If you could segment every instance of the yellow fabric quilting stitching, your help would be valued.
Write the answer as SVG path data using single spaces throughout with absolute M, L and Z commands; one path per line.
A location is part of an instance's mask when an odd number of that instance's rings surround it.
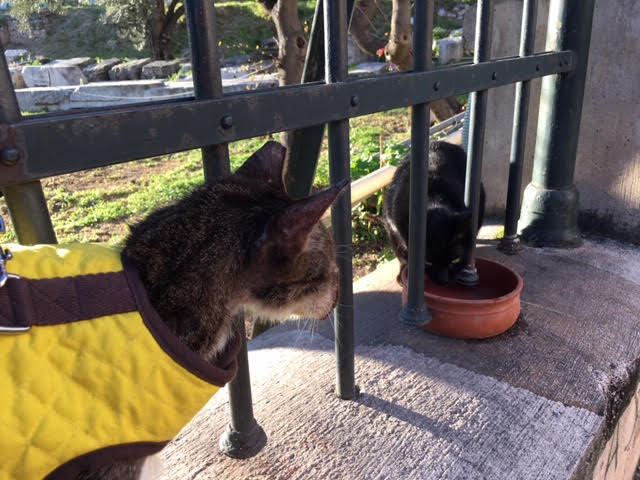
M 79 455 L 111 445 L 144 441 L 156 442 L 169 440 L 188 422 L 218 389 L 187 371 L 164 352 L 147 329 L 139 313 L 133 312 L 56 326 L 35 327 L 27 334 L 0 337 L 0 450 L 2 456 L 0 479 L 40 479 L 58 466 Z M 42 263 L 30 261 L 24 248 L 11 246 L 15 258 L 8 263 L 11 272 L 33 279 L 121 270 L 119 250 L 101 245 L 77 246 L 45 246 L 36 248 L 46 258 Z M 77 260 L 82 264 L 82 271 L 70 268 L 68 263 Z M 85 247 L 90 260 L 79 260 Z

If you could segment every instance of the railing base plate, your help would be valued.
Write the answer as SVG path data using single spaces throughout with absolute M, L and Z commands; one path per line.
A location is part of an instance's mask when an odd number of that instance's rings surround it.
M 249 432 L 241 432 L 234 430 L 232 426 L 228 424 L 219 441 L 219 447 L 221 452 L 227 456 L 238 459 L 244 459 L 252 457 L 259 453 L 266 444 L 267 440 L 266 433 L 256 421 Z

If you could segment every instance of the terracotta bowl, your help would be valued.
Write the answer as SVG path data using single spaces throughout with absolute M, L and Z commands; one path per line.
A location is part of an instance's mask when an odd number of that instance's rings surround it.
M 425 302 L 432 315 L 432 321 L 423 327 L 432 332 L 449 337 L 471 339 L 487 338 L 503 333 L 514 324 L 520 313 L 520 294 L 523 287 L 523 280 L 517 272 L 497 262 L 476 257 L 476 265 L 481 283 L 475 287 L 466 287 L 453 283 L 444 286 L 435 284 L 425 275 Z M 402 295 L 403 306 L 407 300 L 407 268 L 401 272 L 403 290 Z

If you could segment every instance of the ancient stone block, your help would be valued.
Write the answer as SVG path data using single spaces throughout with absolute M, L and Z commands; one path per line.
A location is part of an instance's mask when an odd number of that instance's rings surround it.
M 11 77 L 12 82 L 14 89 L 21 89 L 26 88 L 26 84 L 22 75 L 22 67 L 10 67 L 9 69 Z
M 83 72 L 86 77 L 88 82 L 96 82 L 105 81 L 109 80 L 109 71 L 115 66 L 123 63 L 123 60 L 116 58 L 109 59 L 103 60 L 95 64 L 89 66 L 83 69 Z
M 440 40 L 437 43 L 439 47 L 439 53 L 440 63 L 443 65 L 461 60 L 463 56 L 463 37 L 448 37 Z
M 125 80 L 135 80 L 140 79 L 142 70 L 143 67 L 152 61 L 149 57 L 142 59 L 138 59 L 119 64 L 109 70 L 108 76 L 110 80 L 116 80 L 120 81 Z
M 157 60 L 144 65 L 141 72 L 141 78 L 144 79 L 163 78 L 167 78 L 176 73 L 180 68 L 180 60 L 175 60 L 165 61 L 161 60 Z

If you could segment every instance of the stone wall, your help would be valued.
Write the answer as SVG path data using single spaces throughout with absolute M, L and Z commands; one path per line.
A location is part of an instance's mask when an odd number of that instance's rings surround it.
M 636 242 L 640 242 L 640 24 L 640 2 L 636 0 L 597 0 L 581 126 L 581 133 L 577 158 L 575 182 L 580 194 L 580 201 L 582 213 L 581 224 L 583 228 L 592 228 L 606 232 L 619 234 Z
M 640 242 L 640 120 L 640 44 L 640 2 L 636 0 L 596 0 L 596 4 L 575 174 L 575 183 L 580 193 L 581 228 L 618 236 L 636 242 Z M 483 177 L 488 195 L 488 210 L 494 213 L 504 212 L 513 108 L 513 85 L 491 90 L 489 95 Z M 497 0 L 495 5 L 493 51 L 494 56 L 515 55 L 518 49 L 522 0 Z M 540 81 L 536 80 L 534 84 L 530 109 L 523 188 L 530 181 L 539 98 Z M 549 0 L 539 0 L 536 51 L 544 51 Z M 465 40 L 473 39 L 475 8 L 466 14 L 464 32 Z

